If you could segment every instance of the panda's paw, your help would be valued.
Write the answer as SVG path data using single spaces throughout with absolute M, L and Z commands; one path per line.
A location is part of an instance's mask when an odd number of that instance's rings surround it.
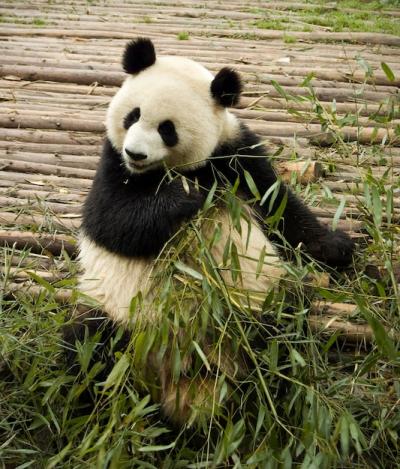
M 335 268 L 342 268 L 347 266 L 351 263 L 355 245 L 353 240 L 349 236 L 348 234 L 340 230 L 328 231 L 321 236 L 307 244 L 307 251 L 315 259 Z

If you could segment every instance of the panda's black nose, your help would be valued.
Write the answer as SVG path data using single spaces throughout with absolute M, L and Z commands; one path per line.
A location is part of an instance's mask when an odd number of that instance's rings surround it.
M 140 153 L 135 153 L 125 148 L 125 151 L 126 153 L 132 160 L 137 161 L 143 160 L 147 158 L 147 155 Z

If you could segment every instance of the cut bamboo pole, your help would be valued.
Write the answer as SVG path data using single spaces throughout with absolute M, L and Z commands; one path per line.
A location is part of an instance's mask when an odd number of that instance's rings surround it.
M 48 131 L 36 129 L 3 128 L 2 128 L 0 126 L 0 139 L 8 141 L 9 140 L 14 141 L 18 140 L 24 142 L 40 144 L 75 145 L 99 145 L 102 140 L 101 136 L 80 132 L 75 132 L 72 134 L 69 132 L 60 130 L 54 131 Z
M 68 191 L 63 192 L 57 191 L 54 189 L 47 189 L 40 186 L 28 185 L 19 185 L 15 187 L 2 186 L 4 181 L 0 180 L 0 194 L 1 198 L 6 196 L 22 200 L 29 200 L 46 201 L 46 203 L 53 202 L 55 203 L 80 205 L 84 202 L 86 195 L 85 193 L 72 193 Z M 29 189 L 19 187 L 21 186 L 29 187 Z
M 41 80 L 68 83 L 74 83 L 82 85 L 90 85 L 96 83 L 100 83 L 101 85 L 120 86 L 125 78 L 125 75 L 121 72 L 111 72 L 85 71 L 80 71 L 74 72 L 69 69 L 53 69 L 45 67 L 26 66 L 16 65 L 0 65 L 0 76 L 17 76 L 24 80 L 31 81 L 36 81 Z
M 77 179 L 52 175 L 35 174 L 29 173 L 28 174 L 9 171 L 0 171 L 0 179 L 8 180 L 11 186 L 17 183 L 29 183 L 34 185 L 51 186 L 59 189 L 62 188 L 73 188 L 81 190 L 91 187 L 92 183 L 92 180 L 83 178 Z
M 61 234 L 38 233 L 26 231 L 16 231 L 0 230 L 0 241 L 1 245 L 15 246 L 18 249 L 22 249 L 29 248 L 32 252 L 39 253 L 46 251 L 58 256 L 64 250 L 71 256 L 75 256 L 77 251 L 77 245 L 76 241 L 73 237 Z
M 296 135 L 307 139 L 313 143 L 322 144 L 329 144 L 336 140 L 336 135 L 332 132 L 322 132 L 320 124 L 288 122 L 272 122 L 250 119 L 243 119 L 250 127 L 260 135 L 274 137 L 292 137 Z M 0 116 L 0 125 L 4 127 L 14 128 L 57 129 L 70 131 L 91 132 L 104 133 L 104 126 L 102 122 L 77 119 L 57 118 L 22 117 L 16 114 L 12 116 Z M 395 145 L 400 146 L 400 139 L 398 139 L 394 129 L 389 129 L 373 127 L 360 128 L 347 126 L 337 130 L 338 132 L 345 141 L 357 141 L 362 144 L 379 143 L 385 139 Z
M 125 31 L 115 29 L 111 30 L 85 30 L 83 25 L 81 30 L 72 29 L 50 28 L 32 28 L 21 25 L 17 28 L 3 25 L 0 31 L 0 36 L 32 36 L 55 37 L 61 38 L 68 37 L 116 39 L 132 40 L 132 32 L 127 30 Z M 390 46 L 400 46 L 400 38 L 388 34 L 376 33 L 348 32 L 304 32 L 290 31 L 290 34 L 298 40 L 309 41 L 334 41 L 339 42 L 343 41 L 361 44 L 378 44 Z M 254 30 L 220 29 L 198 28 L 191 28 L 191 35 L 200 35 L 236 38 L 239 35 L 254 34 L 258 40 L 283 40 L 288 31 L 258 30 L 255 34 Z M 148 35 L 155 36 L 160 34 L 160 29 L 151 25 L 141 24 L 137 24 L 135 28 L 135 36 Z M 167 34 L 173 34 L 178 35 L 182 31 L 178 28 L 170 27 Z M 75 22 L 75 26 L 79 28 L 79 22 Z M 165 35 L 168 31 L 163 30 Z
M 68 144 L 46 143 L 47 142 L 37 143 L 24 140 L 20 141 L 16 139 L 15 141 L 5 140 L 0 141 L 0 148 L 8 154 L 12 155 L 15 153 L 21 152 L 25 153 L 29 152 L 37 154 L 41 153 L 54 155 L 55 157 L 60 159 L 69 158 L 73 156 L 80 156 L 83 158 L 91 157 L 89 158 L 98 157 L 101 153 L 101 145 L 99 141 L 95 145 L 75 144 Z
M 278 173 L 283 181 L 288 183 L 292 181 L 293 173 L 295 176 L 295 180 L 303 184 L 307 184 L 315 181 L 324 175 L 323 167 L 321 163 L 314 161 L 286 161 L 277 163 L 275 167 Z
M 0 211 L 0 224 L 16 226 L 32 226 L 51 229 L 51 230 L 55 229 L 65 231 L 77 230 L 81 224 L 81 218 L 62 218 L 61 216 L 55 217 L 54 214 L 44 215 L 25 213 L 19 213 Z
M 32 273 L 36 276 L 38 276 L 48 282 L 56 282 L 65 278 L 66 278 L 67 274 L 66 273 L 45 271 L 36 269 L 19 267 L 9 267 L 5 268 L 0 266 L 0 273 L 7 276 L 7 278 L 12 279 L 14 282 L 25 281 L 33 278 L 31 274 Z
M 64 130 L 73 131 L 101 133 L 104 131 L 104 126 L 102 122 L 98 122 L 94 120 L 86 120 L 74 118 L 59 118 L 49 116 L 43 117 L 35 117 L 23 116 L 16 113 L 12 115 L 0 115 L 0 126 L 12 128 L 23 128 L 46 129 Z
M 29 282 L 21 283 L 9 282 L 6 287 L 6 294 L 13 296 L 18 297 L 18 294 L 27 294 L 34 298 L 38 297 L 38 296 L 50 292 L 46 288 Z M 57 288 L 54 293 L 54 300 L 62 304 L 69 304 L 74 301 L 73 294 L 72 290 Z
M 80 215 L 82 208 L 81 204 L 68 204 L 57 202 L 50 202 L 46 200 L 39 197 L 28 198 L 26 199 L 11 197 L 0 197 L 0 206 L 5 207 L 25 208 L 31 212 L 34 211 L 48 211 L 53 212 L 61 216 L 76 215 Z
M 45 164 L 36 162 L 0 158 L 0 166 L 1 170 L 6 171 L 10 170 L 14 172 L 33 174 L 53 175 L 58 176 L 73 178 L 91 179 L 94 177 L 95 171 L 90 169 L 74 168 L 49 164 Z
M 60 260 L 60 255 L 49 255 L 49 252 L 37 254 L 31 251 L 27 252 L 26 250 L 19 250 L 15 247 L 4 247 L 4 251 L 5 255 L 0 259 L 0 264 L 5 269 L 9 266 L 19 268 L 23 268 L 26 270 L 34 271 L 39 270 L 43 271 L 70 272 L 70 267 L 64 260 Z
M 76 255 L 77 245 L 76 240 L 71 236 L 61 234 L 37 233 L 30 231 L 14 231 L 0 230 L 0 243 L 3 245 L 14 246 L 18 249 L 24 249 L 28 247 L 33 252 L 40 254 L 44 251 L 47 251 L 57 256 L 64 250 L 71 256 Z
M 337 333 L 348 341 L 358 343 L 364 341 L 368 343 L 372 342 L 374 335 L 371 327 L 367 324 L 357 324 L 342 320 L 334 316 L 324 316 L 308 315 L 308 322 L 311 329 L 317 332 L 326 333 L 330 335 Z

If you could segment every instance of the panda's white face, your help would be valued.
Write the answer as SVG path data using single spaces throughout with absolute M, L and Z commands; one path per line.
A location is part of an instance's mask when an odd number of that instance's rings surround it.
M 210 87 L 213 77 L 209 71 L 196 62 L 181 57 L 161 57 L 152 65 L 134 76 L 129 76 L 112 100 L 108 110 L 106 124 L 108 137 L 113 145 L 122 155 L 124 164 L 131 173 L 141 173 L 154 168 L 163 166 L 183 171 L 202 166 L 220 142 L 225 142 L 235 138 L 239 130 L 238 120 L 223 107 L 217 104 L 210 93 Z

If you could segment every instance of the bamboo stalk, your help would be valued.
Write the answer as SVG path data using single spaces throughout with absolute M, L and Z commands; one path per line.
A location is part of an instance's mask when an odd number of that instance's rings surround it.
M 291 182 L 294 173 L 296 177 L 296 180 L 302 184 L 307 184 L 315 181 L 324 175 L 324 171 L 322 166 L 319 162 L 313 161 L 286 161 L 277 163 L 275 167 L 282 180 L 287 183 Z
M 284 137 L 291 137 L 295 135 L 306 138 L 315 143 L 328 143 L 334 141 L 336 136 L 331 132 L 322 132 L 320 124 L 306 124 L 290 122 L 282 122 L 276 123 L 257 120 L 242 120 L 260 135 L 275 137 L 279 136 Z M 16 116 L 0 116 L 0 123 L 3 127 L 20 128 L 51 129 L 58 129 L 86 132 L 97 132 L 102 133 L 104 129 L 103 123 L 95 121 L 63 118 L 58 119 L 27 117 Z M 337 130 L 344 140 L 349 141 L 357 141 L 361 143 L 380 143 L 384 138 L 396 145 L 400 146 L 400 139 L 396 138 L 395 130 L 390 129 L 379 128 L 365 128 L 359 129 L 355 127 L 344 127 Z
M 46 186 L 46 185 L 51 186 L 58 188 L 73 188 L 81 190 L 91 187 L 92 181 L 88 179 L 81 178 L 77 180 L 72 178 L 58 176 L 52 175 L 30 174 L 8 171 L 0 171 L 0 179 L 8 180 L 11 186 L 15 183 L 23 183 L 27 182 L 31 184 L 34 184 Z
M 16 248 L 21 250 L 29 247 L 31 251 L 35 253 L 42 253 L 42 251 L 47 251 L 57 256 L 64 250 L 71 256 L 76 255 L 77 249 L 76 241 L 73 237 L 61 234 L 56 234 L 40 233 L 25 231 L 14 231 L 0 230 L 0 242 L 2 245 L 15 246 Z
M 0 115 L 0 126 L 4 127 L 15 128 L 53 129 L 63 130 L 100 133 L 104 131 L 104 124 L 95 120 L 91 120 L 71 118 L 57 118 L 49 116 L 44 117 L 24 116 L 18 113 L 11 115 Z
M 17 267 L 9 267 L 5 268 L 0 266 L 0 273 L 10 278 L 15 282 L 28 280 L 32 278 L 31 272 L 36 275 L 48 282 L 56 282 L 66 277 L 66 273 L 56 272 L 52 272 L 41 270 L 29 268 Z
M 3 128 L 1 128 L 0 126 L 0 139 L 8 141 L 9 140 L 13 141 L 17 140 L 25 142 L 40 144 L 76 145 L 99 145 L 101 142 L 101 137 L 85 133 L 74 132 L 74 134 L 62 130 L 52 131 L 46 131 L 34 129 Z
M 25 80 L 32 81 L 44 80 L 67 83 L 74 83 L 82 85 L 90 85 L 94 83 L 100 83 L 101 85 L 120 86 L 125 77 L 124 73 L 118 72 L 79 71 L 75 72 L 75 73 L 69 69 L 53 69 L 45 67 L 26 66 L 14 65 L 0 65 L 0 76 L 15 75 Z
M 371 327 L 367 324 L 356 324 L 338 319 L 334 316 L 324 316 L 324 317 L 313 315 L 308 315 L 308 322 L 311 329 L 317 332 L 332 334 L 337 333 L 344 337 L 347 340 L 351 342 L 359 343 L 363 341 L 369 343 L 373 341 L 374 335 Z
M 14 150 L 4 150 L 0 148 L 0 159 L 5 160 L 9 160 L 13 162 L 19 161 L 28 163 L 43 164 L 54 167 L 66 168 L 70 170 L 74 168 L 85 170 L 95 170 L 99 160 L 99 156 L 88 156 L 60 154 L 42 153 L 29 152 Z M 89 178 L 93 175 L 89 171 L 87 174 Z
M 52 229 L 65 230 L 77 230 L 81 224 L 80 218 L 64 218 L 51 216 L 46 216 L 37 214 L 19 213 L 0 211 L 0 224 L 7 225 L 19 226 L 23 225 L 41 227 L 48 227 Z
M 72 156 L 80 156 L 84 159 L 89 158 L 89 162 L 94 157 L 98 157 L 101 153 L 101 144 L 98 143 L 94 145 L 76 144 L 70 144 L 44 143 L 36 143 L 28 141 L 20 141 L 0 140 L 0 148 L 5 150 L 6 154 L 13 155 L 19 152 L 40 154 L 41 153 L 53 155 L 61 160 L 68 158 L 72 158 Z
M 91 179 L 94 177 L 95 171 L 90 169 L 74 168 L 63 166 L 39 163 L 30 161 L 23 161 L 11 159 L 6 159 L 0 158 L 0 168 L 4 171 L 10 170 L 16 172 L 34 174 L 53 175 L 65 177 L 76 178 Z
M 29 186 L 29 189 L 22 188 L 18 185 L 17 187 L 3 187 L 2 185 L 3 181 L 0 180 L 0 196 L 6 196 L 18 199 L 36 200 L 50 202 L 67 204 L 72 203 L 82 204 L 85 199 L 86 195 L 85 193 L 72 193 L 68 192 L 66 193 L 54 190 L 54 188 L 50 189 L 45 189 L 41 186 L 27 185 L 25 187 Z
M 14 246 L 9 248 L 5 247 L 4 250 L 5 255 L 0 259 L 0 263 L 5 270 L 9 266 L 32 271 L 40 270 L 44 271 L 69 272 L 69 267 L 65 262 L 58 259 L 59 255 L 51 255 L 47 254 L 35 253 L 32 251 L 28 252 L 25 250 L 20 251 Z
M 7 286 L 6 294 L 18 298 L 18 294 L 27 294 L 34 298 L 38 297 L 38 296 L 49 292 L 44 287 L 31 283 L 26 282 L 24 283 L 19 283 L 9 282 Z M 71 290 L 59 288 L 55 290 L 54 296 L 54 300 L 62 304 L 69 304 L 73 299 L 73 291 Z
M 37 196 L 37 197 L 30 198 L 26 199 L 16 198 L 10 196 L 4 197 L 0 196 L 0 206 L 5 207 L 16 207 L 25 208 L 31 211 L 44 211 L 48 210 L 62 216 L 63 213 L 65 216 L 70 215 L 80 214 L 82 209 L 81 205 L 72 204 L 56 202 L 50 202 Z
M 349 82 L 362 83 L 367 82 L 366 87 L 370 84 L 387 87 L 381 91 L 390 92 L 395 92 L 395 87 L 399 86 L 400 79 L 389 80 L 383 72 L 377 69 L 372 77 L 366 76 L 365 72 L 356 70 L 351 72 L 338 71 L 338 68 L 343 69 L 343 65 L 348 65 L 349 59 L 341 60 L 337 59 L 329 60 L 317 58 L 311 62 L 306 60 L 302 61 L 296 58 L 296 64 L 292 65 L 291 60 L 287 63 L 275 63 L 271 56 L 267 64 L 258 65 L 259 56 L 254 56 L 253 61 L 250 56 L 243 62 L 238 61 L 234 66 L 246 76 L 247 71 L 251 72 L 247 81 L 254 78 L 254 74 L 266 73 L 270 75 L 282 75 L 283 70 L 291 76 L 289 77 L 282 76 L 280 82 L 283 86 L 290 83 L 297 84 L 298 80 L 292 77 L 302 77 L 312 72 L 315 77 L 315 86 L 323 85 L 323 81 L 336 82 Z M 85 55 L 82 61 L 78 62 L 76 57 L 69 58 L 58 54 L 48 57 L 45 68 L 55 71 L 58 70 L 91 71 L 88 64 L 91 60 L 97 73 L 102 74 L 106 72 L 116 74 L 121 71 L 119 61 L 116 56 L 100 60 L 97 56 L 91 59 Z M 191 55 L 192 57 L 207 67 L 215 71 L 226 64 L 224 56 L 223 61 L 219 61 L 216 53 L 212 57 L 198 52 Z M 18 66 L 21 60 L 20 56 L 10 55 L 4 55 L 2 61 L 3 65 L 11 67 Z M 34 55 L 25 54 L 23 62 L 26 67 L 36 66 L 38 58 Z M 392 66 L 396 78 L 398 75 L 397 64 L 395 62 Z M 275 55 L 275 60 L 279 60 L 279 55 Z

